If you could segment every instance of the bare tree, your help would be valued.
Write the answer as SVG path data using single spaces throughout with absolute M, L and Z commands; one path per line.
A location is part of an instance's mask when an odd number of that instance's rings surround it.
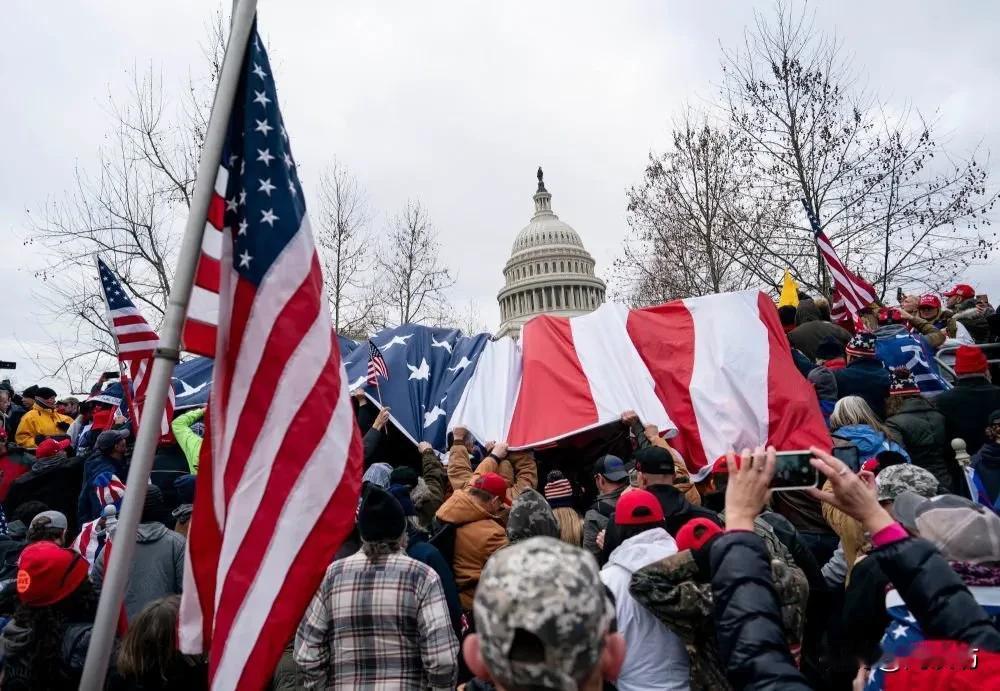
M 338 332 L 356 338 L 364 338 L 372 325 L 378 322 L 379 301 L 372 278 L 370 214 L 366 195 L 356 179 L 344 165 L 335 159 L 320 175 L 316 241 L 325 275 L 325 284 L 335 327 Z
M 81 369 L 93 369 L 94 360 L 115 355 L 93 258 L 96 253 L 113 269 L 152 325 L 158 328 L 163 319 L 183 223 L 189 207 L 212 94 L 221 65 L 225 36 L 225 20 L 220 10 L 207 26 L 208 41 L 202 46 L 209 66 L 203 78 L 189 78 L 186 91 L 176 101 L 167 97 L 163 79 L 151 65 L 144 70 L 131 70 L 128 93 L 123 100 L 108 96 L 109 112 L 115 123 L 98 152 L 97 164 L 90 170 L 77 168 L 72 189 L 47 202 L 40 213 L 29 213 L 25 244 L 37 247 L 44 266 L 34 273 L 40 281 L 39 303 L 48 310 L 44 317 L 75 333 L 74 348 L 65 348 L 65 337 L 54 342 L 51 376 L 66 376 L 75 382 Z
M 435 325 L 442 328 L 458 329 L 466 336 L 472 336 L 491 331 L 483 318 L 482 312 L 478 300 L 470 299 L 462 304 L 448 308 L 440 317 Z
M 399 324 L 432 322 L 438 320 L 448 306 L 445 293 L 455 282 L 451 272 L 440 264 L 440 245 L 426 210 L 419 201 L 410 200 L 400 214 L 394 217 L 375 258 L 377 285 L 383 299 L 386 312 L 383 319 Z
M 754 193 L 793 202 L 802 198 L 819 220 L 844 260 L 885 292 L 900 281 L 923 284 L 945 282 L 993 247 L 979 231 L 985 213 L 992 208 L 997 194 L 987 190 L 987 175 L 972 159 L 935 167 L 930 160 L 950 158 L 934 140 L 932 125 L 907 111 L 899 118 L 888 117 L 872 95 L 856 86 L 856 77 L 837 40 L 816 30 L 807 11 L 780 4 L 771 20 L 759 14 L 740 51 L 724 53 L 723 108 L 734 128 L 741 134 L 749 165 L 756 169 Z M 794 268 L 805 284 L 828 292 L 829 284 L 803 213 L 796 215 L 800 222 L 788 224 L 779 243 L 761 248 Z

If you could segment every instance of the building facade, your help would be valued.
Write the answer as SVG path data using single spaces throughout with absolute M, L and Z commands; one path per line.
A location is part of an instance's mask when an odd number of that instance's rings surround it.
M 595 261 L 585 248 L 577 232 L 552 211 L 551 195 L 545 188 L 542 169 L 537 171 L 538 187 L 533 197 L 535 212 L 528 225 L 519 232 L 514 242 L 511 255 L 504 268 L 505 286 L 497 295 L 502 322 L 495 336 L 519 336 L 521 326 L 530 319 L 541 314 L 571 317 L 589 313 L 605 301 L 606 284 L 594 275 Z

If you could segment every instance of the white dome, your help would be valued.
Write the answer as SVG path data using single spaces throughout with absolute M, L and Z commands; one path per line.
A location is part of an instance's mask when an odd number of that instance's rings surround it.
M 561 220 L 552 212 L 537 214 L 529 224 L 518 233 L 512 248 L 512 255 L 528 249 L 537 247 L 565 245 L 583 249 L 583 243 L 576 231 L 569 225 Z

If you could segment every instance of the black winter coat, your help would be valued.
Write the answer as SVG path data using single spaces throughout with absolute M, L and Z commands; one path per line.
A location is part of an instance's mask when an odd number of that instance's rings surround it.
M 913 464 L 929 471 L 937 478 L 939 484 L 949 492 L 957 491 L 961 472 L 953 459 L 953 455 L 945 450 L 950 448 L 945 429 L 945 416 L 927 400 L 917 395 L 906 399 L 902 404 L 900 411 L 886 420 L 886 425 L 908 453 Z
M 854 359 L 845 368 L 835 371 L 834 375 L 837 383 L 838 400 L 851 395 L 859 396 L 864 399 L 876 414 L 883 419 L 885 415 L 885 400 L 889 394 L 890 374 L 881 361 L 876 359 Z
M 782 626 L 780 604 L 774 588 L 767 551 L 761 538 L 749 531 L 728 532 L 715 540 L 711 547 L 712 585 L 719 659 L 726 661 L 728 678 L 734 689 L 807 691 L 810 687 L 793 662 Z
M 827 321 L 817 320 L 803 322 L 788 334 L 788 339 L 792 346 L 802 352 L 811 360 L 815 360 L 817 347 L 825 340 L 832 337 L 839 342 L 842 346 L 846 346 L 851 337 L 850 333 L 842 327 Z
M 935 406 L 945 415 L 947 439 L 949 443 L 955 438 L 961 438 L 966 442 L 968 454 L 975 454 L 985 441 L 985 429 L 989 414 L 995 410 L 1000 409 L 1000 387 L 990 384 L 984 376 L 958 378 L 953 389 L 941 393 L 934 400 Z

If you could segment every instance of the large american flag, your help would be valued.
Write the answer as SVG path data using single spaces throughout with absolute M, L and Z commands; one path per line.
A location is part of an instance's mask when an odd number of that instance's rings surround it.
M 254 27 L 249 40 L 217 179 L 198 275 L 202 287 L 215 280 L 217 291 L 195 291 L 186 331 L 186 347 L 216 358 L 189 540 L 179 629 L 180 647 L 186 653 L 207 652 L 212 689 L 262 688 L 269 678 L 340 544 L 353 525 L 362 468 L 362 454 L 336 335 L 331 326 L 320 266 L 266 51 Z
M 119 365 L 123 378 L 123 393 L 127 394 L 133 428 L 138 428 L 148 385 L 148 376 L 152 370 L 154 352 L 159 343 L 159 337 L 135 305 L 118 278 L 102 259 L 97 256 L 96 260 L 103 295 L 108 312 L 108 322 L 115 342 Z M 161 435 L 169 434 L 174 405 L 174 395 L 171 387 L 161 423 Z
M 873 286 L 854 274 L 843 264 L 829 239 L 823 230 L 819 220 L 806 199 L 801 199 L 815 237 L 817 245 L 833 279 L 835 298 L 843 301 L 843 305 L 855 318 L 862 309 L 869 307 L 877 300 L 876 292 Z M 837 306 L 832 302 L 831 313 L 836 312 Z

